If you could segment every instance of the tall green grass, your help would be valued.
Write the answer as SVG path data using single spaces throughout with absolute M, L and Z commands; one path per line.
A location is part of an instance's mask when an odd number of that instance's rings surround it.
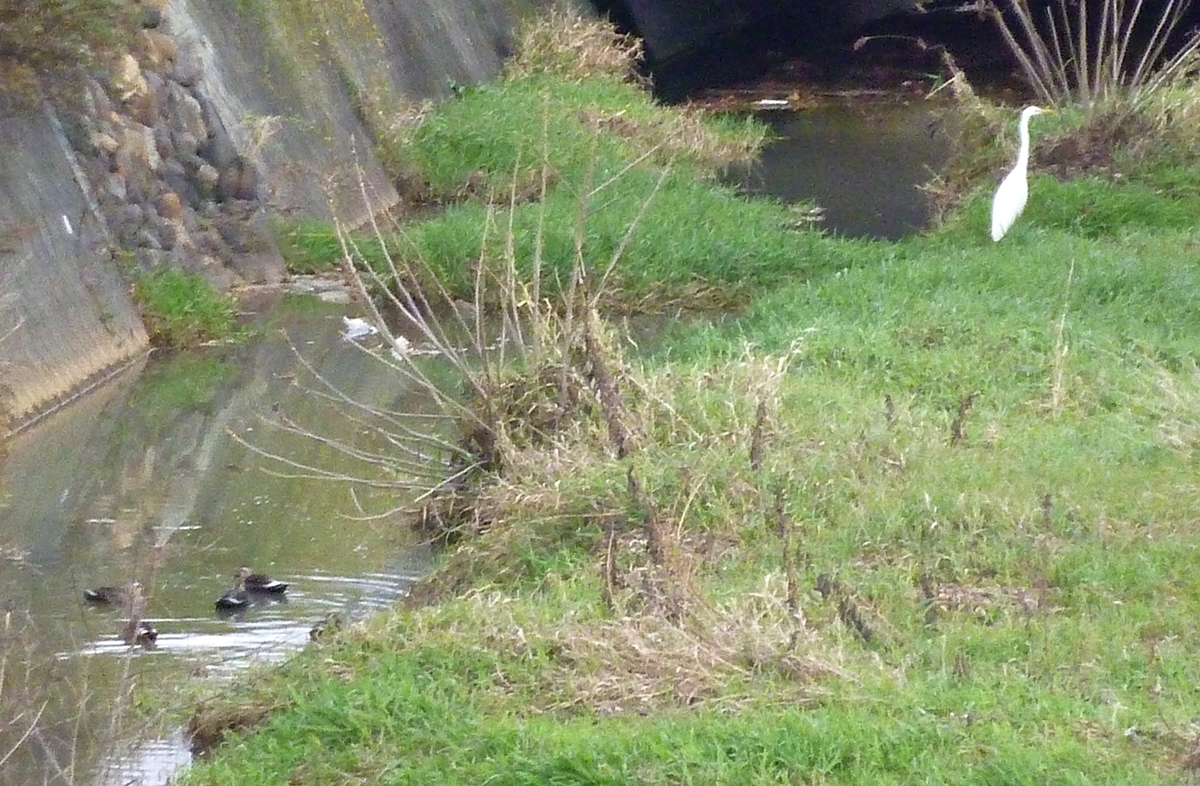
M 780 204 L 746 199 L 724 188 L 672 172 L 656 195 L 649 197 L 659 178 L 653 171 L 622 174 L 620 183 L 593 196 L 582 232 L 586 257 L 592 270 L 603 271 L 620 248 L 623 252 L 614 274 L 613 295 L 618 307 L 634 310 L 670 310 L 692 298 L 691 307 L 744 304 L 750 295 L 791 276 L 801 276 L 837 266 L 844 254 L 813 232 L 785 232 L 788 216 Z M 480 205 L 464 205 L 447 210 L 442 216 L 406 229 L 393 244 L 398 255 L 422 262 L 460 298 L 471 292 L 477 260 L 500 260 L 511 244 L 518 271 L 527 276 L 531 271 L 539 238 L 550 292 L 568 280 L 575 258 L 576 221 L 580 210 L 577 195 L 560 188 L 542 202 L 519 205 L 511 211 L 492 212 Z M 631 223 L 640 216 L 640 226 L 629 245 L 621 245 Z M 644 213 L 642 200 L 652 199 Z
M 724 783 L 1157 784 L 1176 776 L 1196 742 L 1194 685 L 1200 683 L 1200 590 L 1194 528 L 1200 431 L 1200 320 L 1191 302 L 1200 265 L 1185 253 L 1195 242 L 1185 217 L 1190 203 L 1130 185 L 1037 180 L 1025 216 L 1003 244 L 989 242 L 982 195 L 938 231 L 894 244 L 824 240 L 840 261 L 758 298 L 740 316 L 678 333 L 645 358 L 627 359 L 626 402 L 636 418 L 639 451 L 624 462 L 612 458 L 590 416 L 558 435 L 557 447 L 519 450 L 504 477 L 476 502 L 490 528 L 454 551 L 433 581 L 439 605 L 391 612 L 272 675 L 231 704 L 285 704 L 262 726 L 189 774 L 189 784 L 358 779 L 383 783 Z M 683 598 L 683 622 L 671 623 L 655 613 L 639 529 L 646 504 L 665 522 L 675 566 L 663 581 Z M 758 402 L 767 403 L 766 445 L 759 470 L 748 457 Z M 790 569 L 770 502 L 777 488 L 790 524 Z M 614 547 L 619 584 L 605 602 L 605 554 Z M 626 472 L 638 474 L 646 496 L 636 505 L 627 495 Z M 800 621 L 787 611 L 787 586 L 795 580 Z
M 815 234 L 781 232 L 793 219 L 782 205 L 746 199 L 712 181 L 713 170 L 751 154 L 763 140 L 763 128 L 751 120 L 713 120 L 658 107 L 641 87 L 614 79 L 578 81 L 559 74 L 527 74 L 467 91 L 459 98 L 440 106 L 410 133 L 404 165 L 420 173 L 431 198 L 449 203 L 443 213 L 386 235 L 387 249 L 420 276 L 433 277 L 455 297 L 472 298 L 478 264 L 489 266 L 513 251 L 518 270 L 528 273 L 542 243 L 548 295 L 568 279 L 574 262 L 577 227 L 583 221 L 585 265 L 600 272 L 606 269 L 636 217 L 641 227 L 614 273 L 622 308 L 633 310 L 655 306 L 645 299 L 653 290 L 663 309 L 686 299 L 715 306 L 743 303 L 755 289 L 830 263 Z M 289 261 L 295 270 L 316 269 L 341 256 L 332 227 L 322 232 L 309 223 L 291 234 Z M 362 256 L 378 263 L 383 249 L 369 236 Z
M 235 302 L 232 296 L 217 294 L 200 275 L 178 269 L 163 268 L 136 274 L 133 295 L 153 344 L 174 348 L 191 347 L 207 341 L 223 340 L 235 337 L 238 333 Z
M 1200 315 L 1192 304 L 1200 273 L 1193 228 L 1200 202 L 1188 156 L 1167 151 L 1137 177 L 1033 178 L 1027 211 L 1001 244 L 986 238 L 990 183 L 974 182 L 943 226 L 897 243 L 850 241 L 787 229 L 779 205 L 740 198 L 711 184 L 682 153 L 658 161 L 658 150 L 570 126 L 593 105 L 545 114 L 545 97 L 514 113 L 559 124 L 552 158 L 469 127 L 468 116 L 500 94 L 484 88 L 460 99 L 456 122 L 427 128 L 443 191 L 470 180 L 475 199 L 389 239 L 392 252 L 420 259 L 455 289 L 472 286 L 473 259 L 503 256 L 526 273 L 539 230 L 549 278 L 571 271 L 580 216 L 588 266 L 604 268 L 649 193 L 654 193 L 610 284 L 628 302 L 669 303 L 692 287 L 744 298 L 748 307 L 718 319 L 664 320 L 655 347 L 636 355 L 611 349 L 609 368 L 634 447 L 619 459 L 594 357 L 567 417 L 545 418 L 571 376 L 498 387 L 489 403 L 507 408 L 503 468 L 470 491 L 473 528 L 406 605 L 353 628 L 215 699 L 196 716 L 198 730 L 272 712 L 187 775 L 187 784 L 290 783 L 1157 784 L 1185 778 L 1200 756 L 1194 685 L 1200 684 L 1200 553 L 1194 535 L 1200 449 Z M 548 173 L 555 173 L 541 205 L 510 197 Z M 581 205 L 580 195 L 648 150 L 650 155 Z M 536 439 L 523 438 L 524 418 L 552 424 Z

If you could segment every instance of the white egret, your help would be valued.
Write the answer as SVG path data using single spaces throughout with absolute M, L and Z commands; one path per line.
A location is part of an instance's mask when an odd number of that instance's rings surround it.
M 991 218 L 991 237 L 993 241 L 999 241 L 1011 227 L 1024 209 L 1028 195 L 1027 171 L 1030 147 L 1029 126 L 1030 119 L 1035 115 L 1053 112 L 1036 106 L 1028 106 L 1022 110 L 1019 123 L 1019 148 L 1015 166 L 1004 178 L 997 189 L 993 200 Z

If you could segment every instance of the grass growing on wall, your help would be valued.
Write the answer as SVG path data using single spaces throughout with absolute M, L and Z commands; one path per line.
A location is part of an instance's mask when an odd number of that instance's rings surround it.
M 136 275 L 133 293 L 152 343 L 156 345 L 177 348 L 191 347 L 205 342 L 230 338 L 237 334 L 236 305 L 232 296 L 218 294 L 198 275 L 176 268 L 162 268 Z
M 0 58 L 6 66 L 0 70 L 0 89 L 23 91 L 28 88 L 27 81 L 35 75 L 71 70 L 94 65 L 98 57 L 108 51 L 119 51 L 128 47 L 134 39 L 139 19 L 137 6 L 127 0 L 40 0 L 36 3 L 25 0 L 0 0 Z
M 578 218 L 584 214 L 587 264 L 603 270 L 636 216 L 645 229 L 625 251 L 628 262 L 615 272 L 622 285 L 613 289 L 627 310 L 658 310 L 686 300 L 717 306 L 744 303 L 748 293 L 801 271 L 828 266 L 830 253 L 813 233 L 784 233 L 794 219 L 783 205 L 745 199 L 714 182 L 713 175 L 723 167 L 752 157 L 764 139 L 765 128 L 751 119 L 711 118 L 658 105 L 630 75 L 636 50 L 610 49 L 613 35 L 597 33 L 594 24 L 584 30 L 567 26 L 567 44 L 582 52 L 609 52 L 610 57 L 583 57 L 574 69 L 554 58 L 545 25 L 533 25 L 525 35 L 524 48 L 498 83 L 463 89 L 459 96 L 416 118 L 414 127 L 403 129 L 403 144 L 389 143 L 411 182 L 421 182 L 421 198 L 446 206 L 442 214 L 407 225 L 387 237 L 389 251 L 447 287 L 453 297 L 470 297 L 478 260 L 499 260 L 513 240 L 518 264 L 529 264 L 535 244 L 543 243 L 551 283 L 565 281 L 573 260 Z M 333 230 L 307 224 L 291 244 L 290 265 L 297 270 L 318 268 L 341 258 Z M 645 298 L 656 287 L 656 306 Z M 373 237 L 366 242 L 379 252 Z

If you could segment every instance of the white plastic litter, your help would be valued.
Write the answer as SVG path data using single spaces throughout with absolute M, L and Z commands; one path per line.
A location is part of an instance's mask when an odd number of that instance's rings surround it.
M 403 358 L 412 354 L 413 350 L 412 344 L 403 336 L 396 336 L 391 352 L 392 356 L 397 360 L 402 360 Z
M 378 333 L 378 329 L 366 320 L 359 318 L 342 317 L 345 329 L 342 335 L 343 339 L 348 341 Z

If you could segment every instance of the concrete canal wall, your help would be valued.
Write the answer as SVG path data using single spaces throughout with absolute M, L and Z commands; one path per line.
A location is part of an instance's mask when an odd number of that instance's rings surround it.
M 147 20 L 134 49 L 66 89 L 47 92 L 72 98 L 41 102 L 0 96 L 0 436 L 11 433 L 145 350 L 147 339 L 128 294 L 127 271 L 169 265 L 199 272 L 220 288 L 280 278 L 285 273 L 271 234 L 272 216 L 330 217 L 354 224 L 399 199 L 388 170 L 372 150 L 375 136 L 423 100 L 449 96 L 452 85 L 484 81 L 498 72 L 520 13 L 535 13 L 551 0 L 141 0 Z

